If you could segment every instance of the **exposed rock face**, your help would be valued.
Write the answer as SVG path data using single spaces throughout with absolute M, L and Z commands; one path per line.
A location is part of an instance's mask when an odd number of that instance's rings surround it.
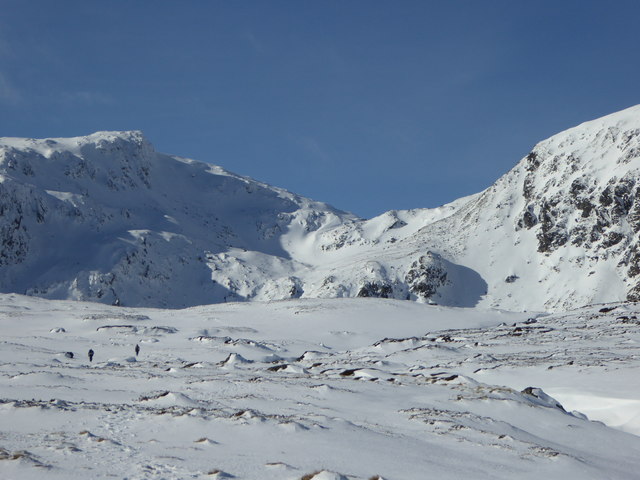
M 640 198 L 636 199 L 640 189 L 636 189 L 637 172 L 629 172 L 623 178 L 611 177 L 604 185 L 585 175 L 575 178 L 567 188 L 562 188 L 551 196 L 545 188 L 538 192 L 534 186 L 543 182 L 535 176 L 535 171 L 529 171 L 524 182 L 523 197 L 530 201 L 522 213 L 518 227 L 530 229 L 539 224 L 539 230 L 537 234 L 539 252 L 548 254 L 569 243 L 576 246 L 584 246 L 590 249 L 607 249 L 616 245 L 626 239 L 626 235 L 621 231 L 624 224 L 628 224 L 634 233 L 638 233 L 640 226 Z M 577 167 L 578 160 L 572 156 L 557 155 L 550 159 L 552 173 L 558 172 L 561 165 L 573 170 Z M 542 171 L 541 177 L 549 176 L 549 172 Z M 537 159 L 541 157 L 534 153 Z
M 631 287 L 626 298 L 630 300 L 637 298 L 638 285 L 631 281 L 638 273 L 637 259 L 638 234 L 640 230 L 640 189 L 637 185 L 640 179 L 638 164 L 640 148 L 640 129 L 621 124 L 600 129 L 590 134 L 582 133 L 579 140 L 588 140 L 579 151 L 571 151 L 571 146 L 578 141 L 576 134 L 568 136 L 564 143 L 543 142 L 527 157 L 526 174 L 523 185 L 523 197 L 529 202 L 521 215 L 518 227 L 530 229 L 537 227 L 538 253 L 549 254 L 568 246 L 580 248 L 593 263 L 614 259 L 616 268 L 622 270 L 621 278 L 629 280 Z
M 432 252 L 428 252 L 412 263 L 404 278 L 404 280 L 408 286 L 411 293 L 417 298 L 428 301 L 438 292 L 439 288 L 447 284 L 447 271 L 441 260 L 440 256 Z
M 29 236 L 23 223 L 24 217 L 24 207 L 29 207 L 23 202 L 29 202 L 29 198 L 21 195 L 13 188 L 4 184 L 0 184 L 0 198 L 2 201 L 0 204 L 0 218 L 2 218 L 2 224 L 0 224 L 0 267 L 21 263 L 25 260 L 29 250 Z
M 359 290 L 357 296 L 362 297 L 390 298 L 393 294 L 393 289 L 391 285 L 385 284 L 380 284 L 373 282 L 366 282 Z

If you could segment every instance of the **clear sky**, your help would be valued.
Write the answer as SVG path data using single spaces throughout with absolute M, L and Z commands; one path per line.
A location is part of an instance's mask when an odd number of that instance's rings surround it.
M 244 1 L 82 0 L 0 0 L 0 136 L 52 137 L 84 135 L 99 130 L 142 130 L 157 150 L 218 164 L 228 169 L 370 218 L 389 209 L 433 207 L 484 189 L 512 167 L 537 141 L 582 122 L 640 103 L 640 1 L 403 0 Z

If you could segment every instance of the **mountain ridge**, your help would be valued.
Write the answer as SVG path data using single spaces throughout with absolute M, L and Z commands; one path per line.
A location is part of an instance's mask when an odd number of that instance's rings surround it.
M 538 143 L 524 158 L 486 190 L 433 209 L 393 210 L 367 220 L 210 164 L 156 152 L 141 132 L 100 132 L 84 137 L 45 140 L 0 138 L 0 290 L 52 298 L 66 298 L 124 305 L 176 308 L 223 301 L 268 300 L 304 297 L 387 297 L 456 306 L 486 306 L 517 310 L 558 310 L 607 301 L 640 300 L 640 105 L 571 128 Z

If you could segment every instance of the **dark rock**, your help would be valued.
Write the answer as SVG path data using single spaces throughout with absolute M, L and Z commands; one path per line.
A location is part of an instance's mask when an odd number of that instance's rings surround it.
M 542 206 L 540 215 L 541 227 L 540 231 L 537 236 L 538 242 L 538 251 L 541 253 L 549 253 L 566 244 L 568 240 L 568 236 L 563 224 L 557 220 L 558 214 L 553 207 L 553 203 L 544 202 Z
M 638 283 L 632 288 L 627 292 L 626 300 L 632 302 L 640 302 L 640 283 Z
M 600 313 L 607 313 L 612 311 L 616 309 L 618 307 L 616 306 L 612 306 L 610 307 L 604 307 L 599 310 Z
M 427 300 L 437 293 L 437 289 L 447 284 L 447 272 L 440 256 L 431 252 L 429 252 L 412 263 L 404 278 L 405 283 L 409 286 L 409 291 L 418 297 Z
M 577 200 L 575 204 L 576 208 L 581 211 L 581 214 L 582 218 L 588 218 L 595 207 L 591 202 L 589 199 L 583 198 L 578 200 Z
M 570 232 L 571 244 L 575 246 L 581 246 L 586 243 L 588 247 L 590 245 L 585 226 L 579 225 L 581 226 L 576 227 Z
M 531 200 L 531 199 L 533 195 L 534 181 L 533 176 L 530 174 L 525 177 L 523 184 L 523 195 L 526 200 Z
M 362 286 L 358 292 L 357 296 L 360 297 L 390 298 L 392 296 L 393 290 L 392 286 L 387 284 L 381 284 L 374 282 L 367 282 Z
M 606 235 L 606 236 L 602 243 L 602 247 L 607 248 L 611 247 L 621 242 L 625 237 L 626 236 L 618 232 L 611 232 Z
M 543 405 L 557 408 L 564 412 L 567 412 L 562 405 L 557 401 L 545 393 L 542 389 L 535 387 L 528 387 L 521 391 L 522 394 L 530 396 L 540 400 Z
M 610 187 L 606 187 L 601 193 L 601 194 L 599 198 L 599 202 L 604 206 L 610 206 L 613 202 L 613 200 Z
M 640 187 L 636 187 L 634 194 L 634 202 L 632 207 L 630 210 L 627 220 L 635 233 L 640 232 Z
M 616 320 L 620 321 L 622 323 L 628 324 L 639 325 L 640 321 L 638 321 L 637 316 L 633 315 L 634 316 L 621 316 L 616 318 Z
M 387 228 L 390 229 L 394 229 L 401 228 L 407 225 L 407 223 L 402 220 L 398 219 L 392 224 L 392 225 Z
M 267 368 L 268 371 L 276 372 L 287 368 L 288 365 L 286 364 L 279 364 L 281 365 L 277 365 Z
M 634 252 L 628 262 L 629 263 L 629 267 L 627 271 L 627 273 L 630 277 L 634 277 L 640 274 L 640 252 Z
M 572 182 L 569 193 L 572 197 L 577 198 L 579 194 L 585 191 L 586 190 L 586 186 L 581 179 L 577 179 Z
M 538 152 L 532 151 L 527 155 L 526 160 L 526 167 L 525 167 L 527 171 L 532 172 L 536 170 L 539 166 L 541 162 L 537 153 Z
M 523 214 L 522 218 L 518 222 L 518 227 L 523 228 L 530 229 L 538 223 L 538 219 L 533 210 L 533 206 L 529 205 Z
M 631 179 L 623 179 L 614 188 L 614 199 L 615 203 L 612 212 L 615 217 L 619 218 L 628 214 L 633 204 L 632 190 L 635 185 L 635 181 Z

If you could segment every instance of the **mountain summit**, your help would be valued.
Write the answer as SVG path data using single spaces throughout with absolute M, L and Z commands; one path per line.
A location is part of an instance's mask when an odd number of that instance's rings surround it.
M 640 110 L 638 106 L 574 127 L 536 145 L 514 168 L 485 191 L 438 208 L 388 212 L 368 220 L 205 163 L 156 152 L 140 132 L 99 132 L 85 137 L 40 140 L 0 137 L 0 290 L 50 298 L 86 300 L 119 305 L 177 308 L 215 302 L 313 297 L 388 297 L 457 306 L 495 306 L 511 310 L 564 309 L 594 302 L 640 299 Z

